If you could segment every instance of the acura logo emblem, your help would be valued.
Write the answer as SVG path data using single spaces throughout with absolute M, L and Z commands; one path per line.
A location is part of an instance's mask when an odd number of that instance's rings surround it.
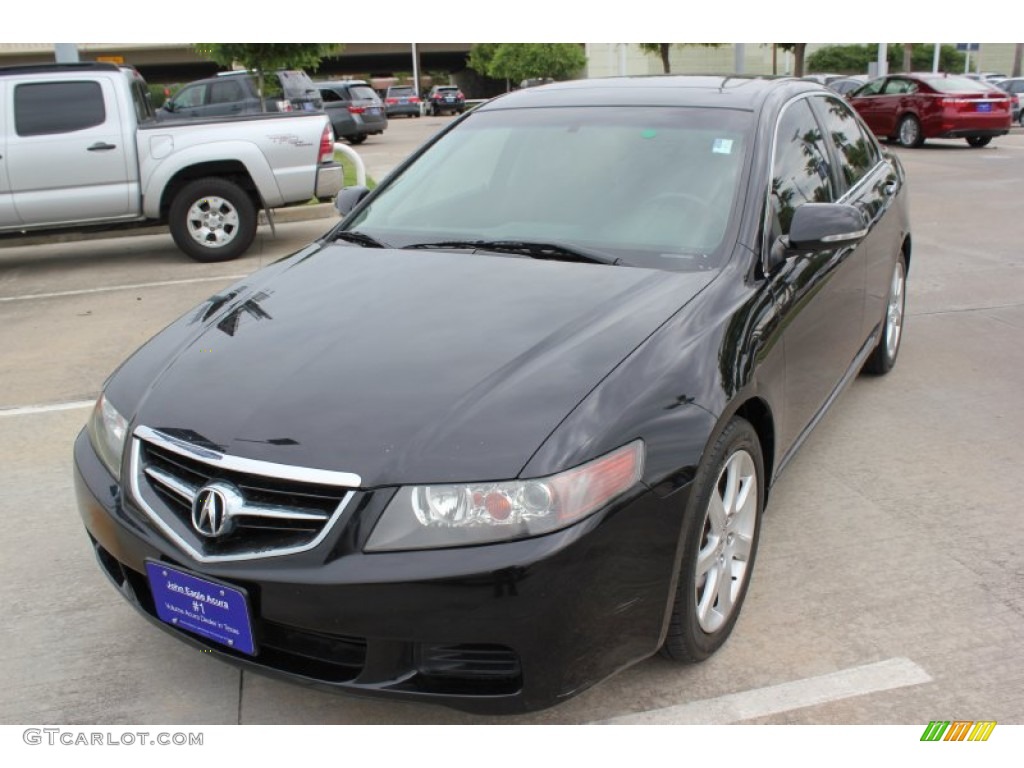
M 240 494 L 232 485 L 221 482 L 214 482 L 203 487 L 195 497 L 192 507 L 192 525 L 197 532 L 206 537 L 213 538 L 224 536 L 231 532 L 234 526 L 234 517 L 244 502 Z

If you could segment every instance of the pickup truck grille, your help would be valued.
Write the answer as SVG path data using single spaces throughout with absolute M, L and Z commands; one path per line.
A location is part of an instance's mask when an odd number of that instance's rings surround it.
M 306 551 L 320 543 L 344 512 L 360 481 L 355 475 L 257 461 L 226 455 L 215 448 L 145 427 L 136 428 L 132 442 L 130 471 L 134 497 L 148 517 L 167 535 L 199 561 L 207 562 L 276 556 Z

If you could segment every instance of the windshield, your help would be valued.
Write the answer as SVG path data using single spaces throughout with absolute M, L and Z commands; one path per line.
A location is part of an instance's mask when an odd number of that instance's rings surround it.
M 525 241 L 551 243 L 612 254 L 626 264 L 676 270 L 714 267 L 722 258 L 743 175 L 752 117 L 750 113 L 722 108 L 605 107 L 494 110 L 472 113 L 391 181 L 348 226 L 395 247 L 450 241 Z

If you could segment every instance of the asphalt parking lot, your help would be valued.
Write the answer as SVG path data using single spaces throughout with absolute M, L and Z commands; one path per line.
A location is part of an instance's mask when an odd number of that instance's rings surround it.
M 72 485 L 71 447 L 106 376 L 143 341 L 204 297 L 327 231 L 334 219 L 279 224 L 276 240 L 263 228 L 248 255 L 228 264 L 200 265 L 185 259 L 166 234 L 0 248 L 0 507 L 6 526 L 0 542 L 0 603 L 4 611 L 0 660 L 0 722 L 84 724 L 373 723 L 685 723 L 924 724 L 937 718 L 1024 724 L 1024 528 L 1019 521 L 1019 446 L 1024 417 L 1024 256 L 1019 225 L 1024 214 L 1024 135 L 1019 130 L 981 150 L 960 141 L 931 141 L 919 150 L 896 149 L 909 173 L 914 246 L 909 276 L 905 335 L 899 363 L 889 377 L 857 379 L 813 433 L 772 491 L 751 589 L 735 632 L 721 652 L 700 666 L 678 666 L 657 657 L 641 663 L 554 709 L 499 721 L 428 706 L 329 695 L 243 672 L 203 655 L 150 626 L 119 597 L 98 568 L 78 516 Z M 450 118 L 394 119 L 386 133 L 357 148 L 377 179 Z

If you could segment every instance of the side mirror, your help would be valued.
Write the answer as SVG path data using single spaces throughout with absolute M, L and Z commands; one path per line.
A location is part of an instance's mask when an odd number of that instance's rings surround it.
M 344 187 L 338 194 L 335 200 L 334 204 L 339 213 L 342 217 L 346 216 L 369 194 L 370 190 L 365 186 L 359 185 L 360 186 Z
M 796 208 L 790 226 L 789 234 L 778 239 L 772 246 L 768 260 L 768 272 L 772 271 L 785 260 L 801 253 L 835 249 L 859 243 L 868 234 L 867 223 L 861 211 L 852 205 L 831 203 L 806 203 Z
M 165 110 L 172 113 L 176 111 L 175 103 L 173 99 L 168 99 L 163 106 Z
M 851 205 L 826 203 L 808 203 L 798 207 L 793 216 L 788 237 L 790 248 L 797 251 L 814 251 L 832 249 L 857 243 L 867 235 L 867 222 L 859 209 Z

